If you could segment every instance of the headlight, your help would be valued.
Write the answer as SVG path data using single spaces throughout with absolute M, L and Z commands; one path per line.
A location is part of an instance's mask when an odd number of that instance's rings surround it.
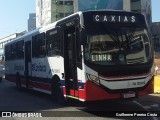
M 88 74 L 85 75 L 87 75 L 87 79 L 94 82 L 94 83 L 99 84 L 100 82 L 99 83 L 99 78 L 96 76 Z

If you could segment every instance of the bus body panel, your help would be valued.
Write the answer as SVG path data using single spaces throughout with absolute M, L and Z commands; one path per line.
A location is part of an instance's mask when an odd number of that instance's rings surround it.
M 12 61 L 7 61 L 5 64 L 6 67 L 5 72 L 5 77 L 11 79 L 11 81 L 15 81 L 16 75 L 18 72 L 22 80 L 23 79 L 24 81 L 24 60 L 14 60 Z

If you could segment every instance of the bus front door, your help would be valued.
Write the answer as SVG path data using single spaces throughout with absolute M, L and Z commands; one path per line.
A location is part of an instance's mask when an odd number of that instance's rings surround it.
M 66 91 L 66 95 L 77 97 L 78 97 L 78 94 L 76 93 L 77 87 L 77 66 L 76 49 L 76 27 L 75 27 L 68 29 L 64 30 L 64 67 L 65 75 Z

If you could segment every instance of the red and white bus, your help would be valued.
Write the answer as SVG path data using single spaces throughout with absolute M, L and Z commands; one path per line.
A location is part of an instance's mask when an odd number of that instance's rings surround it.
M 86 12 L 78 12 L 49 25 L 33 31 L 26 34 L 5 45 L 5 55 L 6 59 L 5 64 L 6 70 L 5 76 L 7 80 L 15 82 L 19 90 L 23 87 L 51 94 L 57 101 L 63 101 L 67 98 L 72 98 L 81 101 L 92 101 L 114 99 L 122 99 L 133 98 L 153 93 L 153 80 L 154 76 L 153 55 L 152 42 L 149 36 L 147 25 L 144 15 L 138 13 L 122 11 L 88 11 Z

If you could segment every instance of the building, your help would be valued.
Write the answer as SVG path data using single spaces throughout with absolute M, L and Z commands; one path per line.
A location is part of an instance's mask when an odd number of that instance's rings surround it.
M 32 30 L 36 29 L 36 13 L 31 13 L 29 14 L 28 25 L 28 31 L 32 31 Z
M 13 34 L 8 36 L 1 39 L 0 40 L 0 48 L 4 48 L 4 45 L 9 42 L 15 39 L 16 38 L 21 36 L 25 34 L 27 32 L 25 31 L 22 32 Z
M 151 26 L 151 0 L 36 0 L 36 27 L 38 28 L 42 26 L 45 26 L 51 23 L 60 19 L 73 13 L 78 11 L 97 10 L 104 10 L 109 9 L 120 10 L 133 11 L 142 13 L 146 16 L 149 26 Z
M 74 11 L 73 6 L 73 0 L 36 0 L 36 27 L 38 28 L 42 26 L 45 26 L 58 20 L 71 14 L 73 14 Z
M 146 18 L 148 25 L 150 33 L 153 33 L 151 32 L 152 20 L 152 16 L 151 12 L 152 14 L 151 5 L 151 0 L 131 0 L 130 5 L 131 3 L 131 11 L 138 12 L 144 14 Z
M 127 10 L 131 8 L 128 6 L 130 2 L 127 2 L 130 0 L 36 0 L 36 27 L 39 28 L 43 26 L 45 26 L 58 20 L 69 15 L 75 13 L 73 12 L 82 11 L 91 10 L 112 9 L 118 9 L 120 10 L 125 9 Z M 124 5 L 124 9 L 123 7 L 123 3 L 127 5 Z M 126 2 L 123 2 L 124 1 Z
M 95 10 L 101 10 L 112 9 L 117 10 L 130 9 L 130 7 L 128 6 L 129 5 L 129 1 L 128 3 L 129 0 L 125 0 L 125 3 L 124 1 L 123 3 L 124 0 L 74 0 L 74 12 L 80 11 Z M 124 8 L 122 7 L 127 7 L 129 8 Z M 125 5 L 122 4 L 127 4 L 127 5 L 127 6 Z
M 160 22 L 156 22 L 152 23 L 152 38 L 154 42 L 154 45 L 155 55 L 160 57 Z

